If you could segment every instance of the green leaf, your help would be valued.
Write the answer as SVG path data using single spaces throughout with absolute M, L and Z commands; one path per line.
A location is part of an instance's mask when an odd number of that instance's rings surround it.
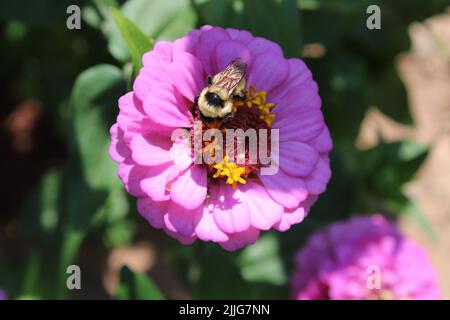
M 114 187 L 117 182 L 116 170 L 116 166 L 110 158 L 108 152 L 110 141 L 109 130 L 113 123 L 118 110 L 117 101 L 125 87 L 121 71 L 117 67 L 109 65 L 97 65 L 81 73 L 75 82 L 71 97 L 73 129 L 73 135 L 72 152 L 77 162 L 79 160 L 80 169 L 88 185 L 96 189 L 107 188 Z
M 402 123 L 410 123 L 411 119 L 405 87 L 393 65 L 380 73 L 380 70 L 371 72 L 371 80 L 368 85 L 370 104 L 376 106 L 382 113 L 395 120 Z
M 284 271 L 282 261 L 280 257 L 278 240 L 274 234 L 269 233 L 262 236 L 255 244 L 244 249 L 238 260 L 241 270 L 242 277 L 249 282 L 269 283 L 270 284 L 281 285 L 286 283 L 286 275 Z
M 162 294 L 150 278 L 142 274 L 133 272 L 125 265 L 120 272 L 120 285 L 117 291 L 116 295 L 116 299 L 123 300 L 163 300 L 164 298 Z
M 416 203 L 404 195 L 399 193 L 396 197 L 392 197 L 388 199 L 387 203 L 390 209 L 391 209 L 398 213 L 403 214 L 409 217 L 417 223 L 422 229 L 429 238 L 433 240 L 437 240 L 437 236 L 435 231 L 432 225 L 422 211 L 417 205 Z
M 169 1 L 161 0 L 154 0 L 150 1 L 144 0 L 129 0 L 120 8 L 120 12 L 140 30 L 144 34 L 150 39 L 161 40 L 174 40 L 181 37 L 194 28 L 197 20 L 195 12 L 191 6 L 189 0 L 173 0 Z M 102 30 L 108 38 L 108 48 L 111 54 L 118 60 L 122 62 L 128 61 L 130 57 L 128 46 L 121 35 L 121 32 L 114 21 L 110 10 L 105 10 L 105 5 L 97 1 L 97 5 L 100 11 L 102 11 L 105 20 L 102 24 Z
M 367 186 L 372 190 L 383 197 L 389 197 L 396 194 L 407 182 L 411 181 L 427 156 L 427 148 L 424 146 L 411 141 L 406 141 L 398 143 L 381 144 L 374 148 L 361 153 L 360 168 L 366 180 Z
M 119 29 L 122 36 L 125 41 L 132 58 L 133 63 L 135 72 L 136 75 L 142 66 L 142 58 L 143 54 L 151 49 L 153 45 L 152 41 L 134 24 L 116 8 L 112 7 L 111 9 L 111 13 L 115 22 Z
M 197 19 L 194 11 L 191 7 L 189 0 L 154 0 L 150 1 L 146 0 L 130 0 L 125 3 L 122 8 L 123 14 L 136 24 L 138 28 L 151 38 L 156 39 L 161 39 L 174 40 L 184 35 L 194 28 Z
M 385 206 L 388 210 L 398 214 L 404 214 L 408 215 L 416 221 L 430 238 L 435 238 L 435 234 L 431 225 L 425 216 L 417 206 L 412 199 L 403 193 L 404 186 L 414 179 L 416 173 L 426 158 L 428 149 L 427 146 L 410 141 L 404 141 L 397 143 L 381 144 L 374 148 L 361 153 L 359 161 L 359 168 L 363 177 L 363 182 L 364 186 L 369 193 L 376 196 L 383 201 Z

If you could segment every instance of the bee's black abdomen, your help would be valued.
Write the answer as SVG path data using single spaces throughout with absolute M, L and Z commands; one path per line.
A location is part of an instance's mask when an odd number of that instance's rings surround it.
M 207 92 L 205 95 L 205 98 L 209 105 L 222 108 L 223 106 L 224 101 L 215 93 L 211 92 Z

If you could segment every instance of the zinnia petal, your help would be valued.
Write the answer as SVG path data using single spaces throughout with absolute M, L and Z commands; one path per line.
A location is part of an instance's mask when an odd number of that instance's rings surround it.
M 264 185 L 268 194 L 277 202 L 285 207 L 290 209 L 298 207 L 299 203 L 304 200 L 305 200 L 308 195 L 308 191 L 305 184 L 304 180 L 298 177 L 294 177 L 287 174 L 280 170 L 274 175 L 260 175 L 259 177 Z
M 196 96 L 203 88 L 205 84 L 203 80 L 204 78 L 203 69 L 202 65 L 196 57 L 191 54 L 187 53 L 183 53 L 176 57 L 170 66 L 169 71 L 172 78 L 173 82 L 177 86 L 179 92 L 190 101 L 193 102 Z
M 249 209 L 251 225 L 257 229 L 268 230 L 281 219 L 283 211 L 283 206 L 271 199 L 264 187 L 257 183 L 251 182 L 241 187 L 241 197 L 247 204 Z M 266 199 L 263 201 L 260 199 Z
M 151 89 L 151 93 L 144 102 L 144 109 L 149 118 L 153 120 L 155 123 L 174 128 L 191 126 L 192 116 L 189 112 L 186 105 L 181 96 L 171 84 L 163 83 L 159 84 L 155 84 Z
M 171 161 L 171 156 L 169 150 L 172 144 L 170 140 L 166 137 L 156 136 L 148 137 L 144 137 L 139 134 L 134 137 L 132 141 L 130 147 L 132 151 L 132 156 L 133 160 L 137 163 L 141 165 L 147 166 L 151 166 L 163 164 Z
M 272 90 L 282 83 L 288 76 L 289 70 L 288 64 L 286 60 L 274 53 L 270 52 L 259 55 L 252 62 L 251 71 L 249 74 L 248 81 L 250 86 L 255 85 L 258 90 L 268 91 Z
M 241 192 L 239 189 L 234 190 L 223 183 L 220 186 L 212 189 L 211 194 L 210 202 L 214 207 L 214 219 L 218 227 L 225 233 L 232 234 L 247 230 L 250 226 L 250 212 L 247 203 L 242 199 Z
M 206 181 L 206 170 L 202 167 L 197 165 L 193 165 L 177 178 L 171 185 L 170 191 L 171 195 L 171 199 L 178 204 L 187 209 L 194 209 L 200 206 L 204 201 L 206 197 L 207 192 Z

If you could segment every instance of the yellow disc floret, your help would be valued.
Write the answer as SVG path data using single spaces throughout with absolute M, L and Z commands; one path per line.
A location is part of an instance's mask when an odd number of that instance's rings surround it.
M 257 91 L 256 86 L 252 86 L 246 90 L 247 94 L 247 100 L 242 102 L 240 101 L 235 104 L 234 109 L 240 106 L 245 105 L 250 108 L 256 106 L 261 112 L 260 119 L 264 120 L 269 128 L 271 127 L 272 123 L 275 119 L 275 115 L 270 113 L 272 108 L 276 105 L 273 103 L 267 103 L 266 99 L 267 91 Z
M 243 184 L 247 183 L 245 179 L 241 177 L 245 172 L 245 168 L 237 166 L 235 163 L 228 163 L 228 156 L 225 156 L 220 164 L 217 164 L 212 167 L 217 170 L 213 177 L 214 178 L 227 177 L 226 183 L 232 185 L 233 189 L 236 189 L 237 182 Z

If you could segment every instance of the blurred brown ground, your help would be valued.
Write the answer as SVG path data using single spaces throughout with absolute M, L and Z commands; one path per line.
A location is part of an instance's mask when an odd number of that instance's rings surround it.
M 437 270 L 442 293 L 444 299 L 450 299 L 450 11 L 430 18 L 423 23 L 415 23 L 411 25 L 409 31 L 412 43 L 411 52 L 401 54 L 397 59 L 397 68 L 407 90 L 411 114 L 414 120 L 414 126 L 407 126 L 399 124 L 384 115 L 374 107 L 365 117 L 357 143 L 359 147 L 366 148 L 377 144 L 380 139 L 387 141 L 395 141 L 409 139 L 429 145 L 430 149 L 428 157 L 417 174 L 417 179 L 406 188 L 406 192 L 415 200 L 434 229 L 437 239 L 433 240 L 425 234 L 418 224 L 409 217 L 403 216 L 400 220 L 400 224 L 403 231 L 426 248 L 432 262 Z

